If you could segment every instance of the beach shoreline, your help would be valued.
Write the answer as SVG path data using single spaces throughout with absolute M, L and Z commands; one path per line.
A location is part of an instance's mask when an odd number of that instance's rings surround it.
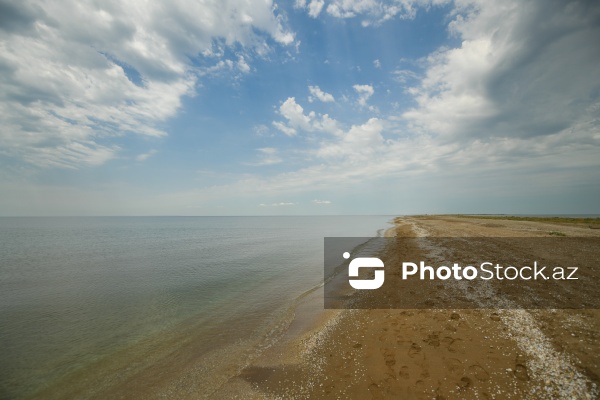
M 600 329 L 600 310 L 512 310 L 486 309 L 354 310 L 324 310 L 322 317 L 277 344 L 228 382 L 229 389 L 214 394 L 216 399 L 227 393 L 245 398 L 435 398 L 439 399 L 462 398 L 596 398 L 598 394 L 600 369 L 600 340 L 596 334 Z M 432 236 L 546 237 L 556 232 L 573 237 L 597 237 L 599 233 L 584 224 L 509 219 L 469 216 L 396 217 L 394 227 L 387 230 L 383 236 L 427 237 Z
M 152 398 L 197 399 L 346 398 L 350 399 L 387 398 L 572 398 L 596 398 L 600 384 L 600 340 L 596 332 L 600 331 L 600 310 L 500 310 L 491 308 L 451 309 L 324 309 L 324 288 L 322 284 L 310 288 L 288 303 L 269 321 L 263 321 L 261 330 L 253 332 L 254 342 L 239 340 L 226 342 L 232 348 L 220 347 L 197 332 L 197 324 L 191 320 L 189 326 L 170 339 L 162 338 L 160 348 L 149 342 L 149 350 L 135 354 L 153 354 L 154 360 L 137 360 L 125 351 L 122 356 L 101 361 L 94 368 L 94 375 L 76 374 L 37 394 L 33 398 Z M 485 216 L 408 216 L 395 218 L 392 228 L 378 230 L 377 236 L 414 238 L 443 237 L 556 237 L 557 233 L 569 237 L 600 237 L 600 231 L 572 221 L 540 221 L 529 218 L 514 220 Z M 402 248 L 402 255 L 417 258 L 424 256 L 422 248 Z M 387 260 L 399 257 L 400 249 L 390 248 L 384 251 Z M 415 295 L 426 302 L 427 292 Z M 386 280 L 396 278 L 391 270 Z
M 28 320 L 21 314 L 14 313 L 13 324 L 4 324 L 5 331 L 14 336 L 10 357 L 5 359 L 0 394 L 2 398 L 197 398 L 219 397 L 223 390 L 233 390 L 236 386 L 230 378 L 238 376 L 261 355 L 307 331 L 311 331 L 329 316 L 322 308 L 322 236 L 352 232 L 360 239 L 366 235 L 381 235 L 391 216 L 348 217 L 276 218 L 262 223 L 255 219 L 229 220 L 209 219 L 152 221 L 147 219 L 109 221 L 116 231 L 129 229 L 139 234 L 128 240 L 114 240 L 99 249 L 110 254 L 85 269 L 80 268 L 80 261 L 91 247 L 87 241 L 79 245 L 79 257 L 72 257 L 49 267 L 33 256 L 45 254 L 45 247 L 32 252 L 31 266 L 47 272 L 60 270 L 61 265 L 71 266 L 98 290 L 90 297 L 74 283 L 55 291 L 62 299 L 67 298 L 65 290 L 74 290 L 80 300 L 67 307 L 64 300 L 57 306 L 47 300 L 47 313 L 58 316 L 70 316 L 75 309 L 74 322 L 86 318 L 105 328 L 104 320 L 114 321 L 127 306 L 135 310 L 125 324 L 115 324 L 121 334 L 94 330 L 94 336 L 70 325 L 52 326 L 53 318 L 46 325 L 35 319 L 31 320 L 32 331 L 21 331 L 18 324 Z M 106 219 L 87 221 L 58 219 L 46 228 L 54 240 L 61 238 L 55 230 L 71 232 L 71 227 L 85 226 L 88 234 L 79 236 L 92 243 L 98 232 L 106 232 Z M 120 280 L 128 303 L 120 303 L 110 280 L 114 277 L 113 270 L 134 277 L 147 294 L 144 298 L 131 293 L 131 281 Z M 49 327 L 57 329 L 68 353 L 55 346 L 56 358 L 44 347 L 52 338 L 42 335 Z M 41 363 L 29 369 L 26 361 L 36 355 L 51 361 L 60 368 L 46 368 Z M 153 237 L 153 251 L 149 251 L 146 232 L 149 226 L 162 231 Z M 101 295 L 111 289 L 114 295 L 107 297 L 116 306 L 104 309 Z M 246 398 L 253 388 L 244 380 L 239 380 L 243 384 L 236 393 Z M 39 347 L 18 347 L 27 341 L 28 335 L 38 338 Z M 37 285 L 53 294 L 44 282 L 35 282 L 37 274 L 30 273 L 31 287 Z M 100 351 L 92 345 L 95 337 L 106 344 Z M 148 271 L 160 273 L 160 280 L 146 279 Z M 213 234 L 215 229 L 227 233 L 228 242 Z M 143 249 L 130 258 L 118 255 L 131 255 L 131 247 Z M 39 224 L 38 220 L 27 220 L 26 227 Z M 64 241 L 70 244 L 79 242 L 67 235 Z M 34 296 L 21 290 L 20 297 Z M 248 227 L 257 234 L 247 236 Z M 132 274 L 135 266 L 141 274 Z M 92 280 L 87 272 L 96 274 Z M 19 266 L 17 259 L 10 265 Z M 171 245 L 163 251 L 166 242 Z

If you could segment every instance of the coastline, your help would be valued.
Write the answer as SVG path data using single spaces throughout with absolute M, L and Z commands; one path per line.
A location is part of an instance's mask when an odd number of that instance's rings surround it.
M 294 331 L 262 355 L 230 382 L 240 389 L 244 387 L 242 398 L 347 398 L 351 399 L 378 398 L 549 398 L 596 398 L 600 382 L 600 340 L 596 334 L 600 329 L 600 310 L 566 310 L 482 309 L 438 310 L 434 309 L 402 310 L 369 309 L 363 310 L 324 310 L 322 317 L 300 331 Z M 570 236 L 598 236 L 599 232 L 585 226 L 558 224 L 549 222 L 494 220 L 487 218 L 446 216 L 396 217 L 396 226 L 385 231 L 385 236 L 455 236 L 542 237 L 558 231 Z
M 600 329 L 600 311 L 596 310 L 398 309 L 357 309 L 323 310 L 323 285 L 317 285 L 279 308 L 250 338 L 231 340 L 214 331 L 214 339 L 208 340 L 197 332 L 198 324 L 192 320 L 172 335 L 161 337 L 159 343 L 145 343 L 149 351 L 129 353 L 126 348 L 118 357 L 99 361 L 92 369 L 93 376 L 78 373 L 47 390 L 39 391 L 34 398 L 158 398 L 193 399 L 335 398 L 361 399 L 368 398 L 534 398 L 597 398 L 600 381 L 600 341 L 596 334 Z M 573 237 L 583 236 L 600 237 L 600 232 L 585 225 L 481 218 L 474 216 L 416 216 L 395 218 L 394 227 L 378 230 L 377 236 L 424 237 L 472 236 L 513 237 L 547 237 L 556 232 Z M 404 247 L 401 254 L 421 257 L 424 249 Z M 399 257 L 400 249 L 386 249 L 386 257 Z M 151 354 L 153 359 L 140 359 L 139 354 Z M 90 388 L 88 378 L 99 383 Z M 416 294 L 427 301 L 427 293 Z
M 322 283 L 305 292 L 295 299 L 293 305 L 290 306 L 291 318 L 287 327 L 280 337 L 265 349 L 237 374 L 230 377 L 218 390 L 205 397 L 219 399 L 304 398 L 315 388 L 312 378 L 322 372 L 322 363 L 315 363 L 313 359 L 307 360 L 307 356 L 318 350 L 330 335 L 335 335 L 338 330 L 338 326 L 345 318 L 346 310 L 323 309 L 324 284 Z M 388 222 L 392 227 L 378 229 L 375 237 L 390 237 L 395 235 L 396 227 L 392 219 Z M 367 242 L 359 242 L 354 248 L 362 247 Z
M 313 333 L 333 317 L 332 313 L 323 312 L 322 295 L 322 271 L 322 251 L 318 251 L 318 242 L 323 243 L 313 234 L 332 224 L 328 221 L 320 225 L 310 221 L 305 226 L 304 242 L 296 240 L 298 226 L 293 225 L 294 235 L 280 240 L 290 248 L 300 249 L 291 254 L 306 255 L 305 244 L 308 240 L 317 244 L 310 258 L 286 255 L 278 260 L 283 266 L 277 271 L 287 271 L 297 267 L 298 274 L 289 274 L 284 282 L 275 274 L 270 274 L 268 281 L 255 279 L 251 282 L 256 296 L 245 302 L 217 303 L 213 308 L 225 316 L 234 311 L 240 318 L 222 318 L 227 324 L 223 325 L 221 320 L 215 321 L 215 315 L 191 315 L 157 332 L 112 348 L 110 353 L 77 364 L 73 363 L 71 371 L 55 379 L 46 381 L 28 393 L 24 393 L 22 398 L 186 398 L 219 398 L 240 396 L 246 399 L 252 392 L 252 386 L 244 379 L 235 380 L 246 368 L 271 357 L 279 357 L 283 354 L 291 361 L 293 352 L 288 351 L 273 355 L 308 332 Z M 384 218 L 389 221 L 391 217 L 380 216 L 374 225 L 371 217 L 364 219 L 333 220 L 336 234 L 354 229 L 359 233 L 367 232 L 382 234 L 381 224 Z M 267 298 L 270 287 L 280 291 L 283 283 L 288 290 L 282 301 L 253 305 L 253 301 Z M 290 221 L 278 220 L 282 231 L 287 231 Z M 308 273 L 311 278 L 310 282 L 305 279 Z M 278 265 L 272 262 L 264 265 Z

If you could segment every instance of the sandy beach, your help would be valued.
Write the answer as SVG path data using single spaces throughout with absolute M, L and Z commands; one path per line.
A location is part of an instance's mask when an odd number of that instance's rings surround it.
M 415 399 L 447 399 L 566 398 L 589 399 L 598 398 L 600 382 L 600 311 L 596 309 L 547 309 L 495 308 L 487 304 L 480 308 L 473 304 L 461 309 L 386 309 L 326 310 L 315 319 L 308 311 L 319 307 L 319 296 L 316 292 L 302 300 L 287 334 L 211 397 L 275 398 L 380 399 L 388 398 Z M 444 216 L 397 217 L 395 227 L 386 232 L 387 236 L 410 237 L 496 238 L 511 237 L 533 238 L 559 236 L 574 238 L 598 238 L 600 231 L 588 224 L 547 220 L 510 220 L 501 218 Z M 387 248 L 387 258 L 418 256 L 425 250 L 416 246 L 412 248 Z M 432 294 L 416 290 L 410 293 L 425 303 Z M 542 254 L 549 249 L 538 248 L 531 250 Z M 580 302 L 587 295 L 581 294 Z

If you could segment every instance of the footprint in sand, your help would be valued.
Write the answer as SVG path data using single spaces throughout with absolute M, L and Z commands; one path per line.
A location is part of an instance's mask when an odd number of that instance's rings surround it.
M 472 384 L 472 380 L 468 377 L 465 376 L 464 378 L 463 376 L 457 385 L 461 390 L 466 389 Z
M 453 338 L 449 336 L 444 336 L 446 337 L 442 338 L 441 343 L 445 345 L 443 346 L 448 346 L 452 344 L 454 342 L 454 338 Z
M 462 369 L 462 363 L 459 359 L 455 358 L 449 358 L 451 359 L 447 359 L 446 362 L 445 362 L 449 371 L 456 371 Z
M 371 393 L 372 399 L 384 399 L 383 391 L 381 389 L 376 383 L 371 383 L 368 388 L 369 392 Z
M 450 324 L 448 324 L 445 326 L 445 330 L 452 332 L 456 332 L 457 330 L 458 329 Z
M 455 338 L 457 339 L 452 339 L 452 340 L 447 346 L 447 350 L 452 353 L 457 352 L 461 344 L 462 340 L 463 339 Z
M 515 377 L 521 381 L 525 381 L 529 380 L 529 378 L 526 366 L 522 364 L 518 364 L 515 366 L 514 373 Z
M 393 381 L 396 381 L 397 379 L 397 378 L 393 369 L 391 369 L 385 373 L 385 377 L 384 380 L 388 386 L 389 389 L 389 385 L 393 384 L 392 380 Z
M 385 350 L 383 355 L 384 355 L 385 364 L 389 367 L 392 368 L 396 363 L 396 361 L 395 356 L 393 352 L 389 350 Z
M 410 375 L 409 372 L 409 367 L 405 365 L 403 366 L 402 366 L 399 372 L 399 375 L 401 378 L 408 379 Z
M 434 347 L 439 347 L 440 345 L 439 335 L 436 333 L 435 333 L 428 335 L 428 336 L 425 340 L 424 338 L 424 342 Z
M 489 375 L 485 369 L 479 365 L 471 365 L 469 368 L 469 372 L 477 379 L 481 381 L 484 381 L 489 379 Z
M 408 353 L 409 357 L 413 358 L 417 356 L 421 353 L 422 348 L 416 343 L 412 343 L 411 347 L 409 348 Z

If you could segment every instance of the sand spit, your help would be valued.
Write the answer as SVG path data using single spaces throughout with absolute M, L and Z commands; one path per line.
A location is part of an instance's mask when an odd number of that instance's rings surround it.
M 243 398 L 408 399 L 495 399 L 518 398 L 543 399 L 598 399 L 600 380 L 600 310 L 524 310 L 504 300 L 491 305 L 489 293 L 464 290 L 469 300 L 483 308 L 449 310 L 425 309 L 328 310 L 325 316 L 279 346 L 275 353 L 265 353 L 256 365 L 250 366 L 230 383 L 239 386 L 242 381 L 245 391 L 237 391 L 233 397 Z M 545 222 L 496 220 L 445 216 L 398 217 L 395 232 L 386 232 L 385 236 L 427 237 L 542 237 L 556 231 L 572 237 L 600 236 L 600 232 L 584 226 L 554 224 Z M 444 250 L 433 246 L 406 250 L 416 256 L 426 254 L 444 257 Z

